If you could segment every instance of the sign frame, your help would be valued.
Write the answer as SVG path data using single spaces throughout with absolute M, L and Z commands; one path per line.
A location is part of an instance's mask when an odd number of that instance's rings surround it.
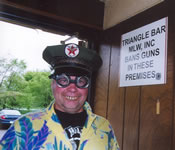
M 124 34 L 121 36 L 120 59 L 119 85 L 119 87 L 135 86 L 150 85 L 165 84 L 167 79 L 167 53 L 168 31 L 168 17 L 166 17 L 159 20 L 139 28 Z

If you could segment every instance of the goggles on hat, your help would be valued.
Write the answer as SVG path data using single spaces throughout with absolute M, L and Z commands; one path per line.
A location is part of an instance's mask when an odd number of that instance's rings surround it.
M 89 86 L 89 78 L 86 76 L 79 76 L 74 79 L 76 80 L 72 80 L 71 77 L 65 74 L 59 74 L 61 75 L 56 74 L 58 75 L 53 75 L 49 78 L 53 78 L 56 82 L 58 86 L 64 88 L 68 86 L 72 83 L 73 83 L 79 88 L 88 88 Z

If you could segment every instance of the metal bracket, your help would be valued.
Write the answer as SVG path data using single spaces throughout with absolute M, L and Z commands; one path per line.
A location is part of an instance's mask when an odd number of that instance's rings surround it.
M 71 37 L 70 37 L 62 41 L 59 42 L 64 45 L 65 43 L 66 42 L 74 38 L 78 38 L 79 33 L 77 31 L 74 36 L 73 34 Z

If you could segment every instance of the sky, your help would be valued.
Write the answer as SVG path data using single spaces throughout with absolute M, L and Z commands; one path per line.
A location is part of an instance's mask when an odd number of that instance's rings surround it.
M 70 36 L 64 36 L 51 33 L 42 31 L 43 30 L 38 29 L 34 29 L 21 26 L 14 24 L 9 23 L 2 21 L 0 21 L 0 58 L 4 58 L 8 59 L 17 58 L 18 60 L 22 60 L 26 63 L 27 67 L 26 71 L 35 71 L 50 70 L 49 68 L 49 64 L 46 63 L 42 58 L 42 53 L 45 48 L 50 45 L 59 45 L 61 41 L 66 39 Z M 66 43 L 76 43 L 79 41 L 75 38 L 71 40 Z

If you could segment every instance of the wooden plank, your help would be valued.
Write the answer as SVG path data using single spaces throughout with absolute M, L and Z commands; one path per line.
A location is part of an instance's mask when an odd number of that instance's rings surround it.
M 107 110 L 108 91 L 108 81 L 109 69 L 110 53 L 110 49 L 109 45 L 102 44 L 99 49 L 100 49 L 99 53 L 101 56 L 103 60 L 103 64 L 99 71 L 98 76 L 96 82 L 96 87 L 94 103 L 94 112 L 97 114 L 102 116 L 106 118 Z
M 141 113 L 140 128 L 140 137 L 139 150 L 169 150 L 171 149 L 172 129 L 172 84 L 168 83 L 170 84 L 154 86 L 144 86 L 142 89 Z M 159 99 L 160 103 L 160 114 L 156 114 L 156 104 Z
M 119 64 L 120 50 L 119 46 L 113 45 L 111 55 L 110 72 L 109 79 L 110 77 L 109 88 L 108 105 L 108 110 L 107 117 L 112 125 L 114 129 L 115 133 L 116 136 L 119 143 L 121 150 L 122 148 L 123 130 L 123 122 L 124 104 L 124 88 L 118 88 L 119 82 Z
M 172 131 L 172 150 L 175 150 L 175 98 L 174 96 L 173 103 L 174 103 L 173 108 L 173 113 L 174 111 L 173 116 L 173 124 L 172 127 L 173 125 L 172 129 L 173 133 Z M 174 92 L 175 94 L 175 91 Z
M 173 113 L 174 111 L 173 116 L 173 123 L 172 132 L 173 130 L 172 135 L 172 150 L 175 150 L 175 97 L 173 101 L 174 101 L 174 103 L 173 110 L 174 108 Z M 174 93 L 175 93 L 175 92 L 174 91 Z
M 139 129 L 139 116 L 140 98 L 140 87 L 130 87 L 126 89 L 125 104 L 124 128 L 123 146 L 123 150 L 137 150 L 138 148 Z

